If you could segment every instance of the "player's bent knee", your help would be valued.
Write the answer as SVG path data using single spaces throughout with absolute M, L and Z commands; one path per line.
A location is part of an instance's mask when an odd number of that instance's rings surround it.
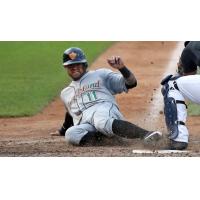
M 65 134 L 65 139 L 68 144 L 74 145 L 78 146 L 80 142 L 81 138 L 77 133 L 77 128 L 73 127 L 72 127 L 68 129 Z
M 66 134 L 65 137 L 65 141 L 66 139 L 67 144 L 76 145 L 76 146 L 79 145 L 79 141 L 78 143 L 74 138 L 74 136 L 73 138 L 70 134 Z

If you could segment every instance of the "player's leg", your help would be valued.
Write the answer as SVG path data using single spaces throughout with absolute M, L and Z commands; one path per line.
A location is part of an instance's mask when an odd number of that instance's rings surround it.
M 140 138 L 145 140 L 143 141 L 147 144 L 150 143 L 157 141 L 162 138 L 162 133 L 159 131 L 150 131 L 142 128 L 134 124 L 127 121 L 115 119 L 113 122 L 112 127 L 113 133 L 121 137 L 124 137 L 132 139 L 136 138 Z
M 155 132 L 146 130 L 136 125 L 124 120 L 124 118 L 116 106 L 110 103 L 105 103 L 105 104 L 97 109 L 93 116 L 93 122 L 96 129 L 104 134 L 108 136 L 117 135 L 121 137 L 132 138 L 130 139 L 137 138 L 143 138 L 148 142 L 151 140 L 161 139 L 159 138 L 163 135 L 160 132 L 156 131 Z
M 67 143 L 75 145 L 79 145 L 94 144 L 96 138 L 95 135 L 97 131 L 94 126 L 93 126 L 89 124 L 79 124 L 81 125 L 76 125 L 71 127 L 66 131 L 65 138 L 67 142 Z

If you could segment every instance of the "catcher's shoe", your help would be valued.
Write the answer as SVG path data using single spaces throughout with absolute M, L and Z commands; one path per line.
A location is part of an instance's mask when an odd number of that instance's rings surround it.
M 151 145 L 152 144 L 153 145 L 162 138 L 162 133 L 158 131 L 154 131 L 147 133 L 144 138 L 144 143 L 146 144 L 150 144 Z
M 167 147 L 163 148 L 165 150 L 183 150 L 187 149 L 188 145 L 188 143 L 184 142 L 179 142 L 172 140 L 171 139 Z

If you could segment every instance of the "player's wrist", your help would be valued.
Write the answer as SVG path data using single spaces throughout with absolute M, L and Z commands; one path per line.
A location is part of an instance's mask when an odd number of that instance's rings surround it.
M 122 65 L 118 67 L 118 70 L 120 70 L 124 68 L 126 68 L 126 66 L 124 65 Z
M 119 69 L 119 70 L 123 76 L 125 78 L 129 78 L 131 74 L 130 70 L 125 66 L 123 66 L 123 67 Z

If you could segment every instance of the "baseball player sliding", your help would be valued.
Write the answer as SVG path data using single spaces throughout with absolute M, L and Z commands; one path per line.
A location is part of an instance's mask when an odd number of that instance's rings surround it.
M 103 68 L 95 71 L 87 71 L 88 64 L 85 56 L 82 50 L 78 48 L 73 47 L 66 50 L 63 55 L 63 65 L 67 73 L 73 79 L 69 86 L 62 90 L 61 94 L 61 98 L 68 112 L 66 113 L 64 125 L 56 134 L 64 135 L 67 142 L 74 145 L 81 145 L 92 144 L 96 137 L 98 132 L 108 137 L 111 137 L 115 135 L 128 138 L 143 138 L 146 143 L 151 143 L 152 140 L 155 141 L 161 138 L 162 134 L 158 131 L 148 131 L 125 120 L 118 107 L 114 95 L 124 92 L 128 92 L 129 89 L 136 87 L 137 81 L 134 75 L 124 64 L 122 60 L 119 56 L 114 56 L 106 61 L 113 68 L 119 70 L 119 74 L 108 69 Z
M 161 83 L 163 85 L 162 89 L 162 93 L 164 97 L 164 110 L 166 125 L 168 129 L 169 133 L 169 149 L 174 150 L 183 150 L 187 148 L 189 139 L 189 135 L 188 130 L 186 126 L 187 111 L 187 107 L 185 103 L 186 99 L 191 101 L 197 104 L 200 104 L 200 75 L 197 75 L 197 66 L 200 66 L 200 41 L 194 41 L 190 42 L 185 42 L 185 47 L 182 52 L 181 56 L 178 63 L 178 73 L 175 75 L 170 75 L 165 78 Z

